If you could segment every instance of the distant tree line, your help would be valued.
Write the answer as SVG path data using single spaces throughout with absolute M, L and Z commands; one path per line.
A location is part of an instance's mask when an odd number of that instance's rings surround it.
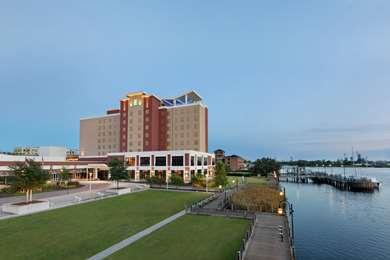
M 331 160 L 299 160 L 281 161 L 280 164 L 284 166 L 288 166 L 309 167 L 349 167 L 353 166 L 358 167 L 388 167 L 390 166 L 390 162 L 386 161 L 370 161 L 363 159 L 360 158 L 356 160 L 352 160 L 347 158 L 343 159 Z
M 281 168 L 281 164 L 277 161 L 276 160 L 271 158 L 264 157 L 254 161 L 251 168 L 250 169 L 251 172 L 256 175 L 260 175 L 265 177 L 269 175 L 270 174 L 274 173 L 274 172 L 278 174 Z

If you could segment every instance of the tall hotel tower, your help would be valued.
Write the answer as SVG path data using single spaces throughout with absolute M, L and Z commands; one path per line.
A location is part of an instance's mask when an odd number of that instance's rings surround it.
M 162 99 L 154 95 L 143 92 L 130 93 L 120 101 L 120 109 L 109 110 L 106 115 L 97 117 L 85 118 L 80 120 L 80 156 L 104 156 L 109 153 L 124 152 L 163 151 L 182 150 L 190 150 L 202 152 L 208 152 L 208 108 L 202 103 L 202 99 L 195 91 L 191 91 L 173 98 Z

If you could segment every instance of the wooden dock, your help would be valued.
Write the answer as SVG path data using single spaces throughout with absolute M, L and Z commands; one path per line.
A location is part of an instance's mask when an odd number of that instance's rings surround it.
M 378 189 L 379 189 L 380 183 L 371 179 L 363 177 L 356 177 L 352 176 L 346 177 L 342 175 L 334 174 L 329 174 L 321 172 L 315 172 L 306 171 L 302 172 L 292 173 L 287 173 L 280 176 L 279 180 L 287 182 L 303 183 L 326 184 L 336 187 L 337 189 L 350 191 L 361 192 L 373 192 Z

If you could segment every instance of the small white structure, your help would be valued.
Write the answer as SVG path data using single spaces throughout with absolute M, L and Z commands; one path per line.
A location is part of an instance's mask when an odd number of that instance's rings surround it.
M 114 193 L 118 195 L 122 195 L 124 194 L 131 193 L 131 188 L 129 187 L 125 187 L 121 188 L 121 187 L 117 189 L 116 188 L 112 188 L 108 190 L 107 191 L 107 192 Z
M 21 215 L 28 214 L 40 211 L 47 210 L 50 208 L 50 204 L 48 200 L 41 200 L 39 201 L 35 201 L 32 203 L 26 204 L 16 203 L 12 203 L 4 204 L 2 207 L 2 211 L 4 212 L 13 214 L 17 215 Z

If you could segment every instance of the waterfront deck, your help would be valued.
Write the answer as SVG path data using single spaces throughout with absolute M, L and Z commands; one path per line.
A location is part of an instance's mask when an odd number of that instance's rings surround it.
M 256 214 L 256 221 L 253 234 L 248 243 L 247 249 L 243 259 L 248 260 L 257 260 L 261 259 L 274 260 L 289 260 L 293 259 L 290 248 L 290 242 L 288 232 L 289 232 L 287 223 L 284 216 L 279 216 L 271 214 Z M 283 233 L 283 240 L 280 234 L 280 226 Z

